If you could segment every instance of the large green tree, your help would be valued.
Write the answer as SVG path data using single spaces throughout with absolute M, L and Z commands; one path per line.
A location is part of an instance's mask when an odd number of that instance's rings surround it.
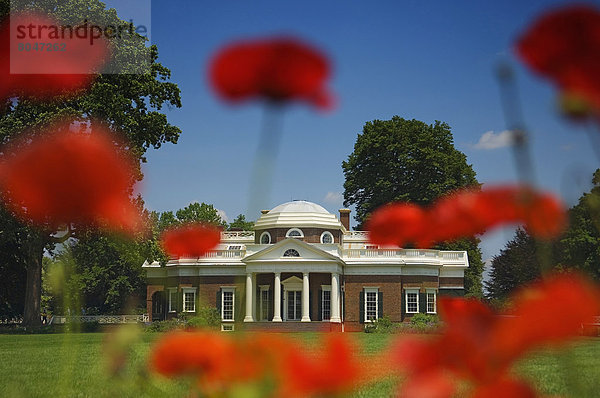
M 565 268 L 574 268 L 586 273 L 600 281 L 600 168 L 594 172 L 592 180 L 593 187 L 589 193 L 584 193 L 580 198 L 577 204 L 569 210 L 569 227 L 560 240 L 558 244 L 556 256 L 560 267 Z
M 230 230 L 234 230 L 251 231 L 254 227 L 255 222 L 253 221 L 247 221 L 244 214 L 239 214 L 234 220 L 233 222 L 229 224 L 228 229 Z
M 428 205 L 440 197 L 458 188 L 479 186 L 474 170 L 467 162 L 465 155 L 454 147 L 452 132 L 448 124 L 437 121 L 430 125 L 418 120 L 407 120 L 395 115 L 391 120 L 376 120 L 368 122 L 364 125 L 362 133 L 358 135 L 353 151 L 342 165 L 345 178 L 344 189 L 344 206 L 354 205 L 356 209 L 356 218 L 361 228 L 370 213 L 380 206 L 393 201 L 414 203 L 420 205 Z M 441 249 L 468 250 L 470 266 L 465 275 L 465 287 L 468 294 L 478 296 L 482 294 L 481 276 L 483 268 L 478 239 L 474 238 L 455 242 L 441 243 L 437 247 Z
M 114 58 L 124 63 L 133 62 L 131 55 L 147 52 L 151 62 L 148 73 L 120 75 L 116 74 L 98 75 L 90 88 L 76 96 L 62 96 L 47 102 L 32 101 L 17 97 L 6 100 L 0 110 L 0 143 L 4 148 L 25 130 L 31 133 L 39 132 L 58 118 L 68 117 L 84 123 L 100 123 L 126 137 L 129 152 L 141 161 L 145 161 L 144 154 L 149 147 L 159 148 L 165 142 L 176 143 L 181 130 L 170 124 L 161 109 L 165 106 L 181 107 L 180 91 L 176 84 L 169 82 L 171 71 L 158 62 L 158 52 L 156 46 L 146 47 L 144 37 L 136 36 L 126 40 L 114 41 L 112 48 Z M 40 225 L 26 225 L 27 233 L 19 236 L 20 255 L 27 277 L 23 320 L 25 325 L 38 325 L 40 321 L 41 274 L 44 249 L 51 248 L 57 243 L 77 235 L 78 226 L 72 225 L 68 233 L 57 237 L 55 231 Z M 24 7 L 47 13 L 61 22 L 92 20 L 103 26 L 123 24 L 118 18 L 114 9 L 106 9 L 105 4 L 97 0 L 60 0 L 62 1 L 23 2 Z M 9 12 L 9 0 L 0 0 L 0 22 L 6 22 Z M 12 233 L 10 222 L 2 222 L 3 233 Z M 124 66 L 130 70 L 139 70 L 139 65 L 133 63 Z
M 531 282 L 540 277 L 542 270 L 539 251 L 540 247 L 533 238 L 524 230 L 520 228 L 516 232 L 515 237 L 510 241 L 506 245 L 499 254 L 492 259 L 490 277 L 486 284 L 487 296 L 491 299 L 497 300 L 501 302 L 507 299 L 516 288 Z

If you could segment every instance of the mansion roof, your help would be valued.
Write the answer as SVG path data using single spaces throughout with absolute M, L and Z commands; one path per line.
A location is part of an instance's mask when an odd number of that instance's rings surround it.
M 167 267 L 192 266 L 205 266 L 234 268 L 267 266 L 277 266 L 285 269 L 294 268 L 300 264 L 304 267 L 320 264 L 325 264 L 348 271 L 361 269 L 365 272 L 380 270 L 380 273 L 407 273 L 411 268 L 428 269 L 439 274 L 443 273 L 449 276 L 456 270 L 461 277 L 468 264 L 468 260 L 466 251 L 444 251 L 424 249 L 408 249 L 396 247 L 384 247 L 371 244 L 366 231 L 349 231 L 336 216 L 317 204 L 305 201 L 295 201 L 282 204 L 262 214 L 255 224 L 254 231 L 227 231 L 221 233 L 221 244 L 201 258 L 173 258 L 167 263 Z M 158 263 L 149 264 L 145 262 L 144 268 L 152 268 L 161 267 Z M 269 234 L 268 239 L 264 240 L 265 234 Z

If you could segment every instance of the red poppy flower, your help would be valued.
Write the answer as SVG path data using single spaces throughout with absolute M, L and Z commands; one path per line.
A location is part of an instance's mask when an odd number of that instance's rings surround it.
M 33 138 L 31 142 L 23 141 L 16 144 L 14 153 L 7 150 L 0 166 L 0 183 L 14 211 L 25 220 L 30 220 L 40 225 L 45 225 L 55 228 L 72 223 L 106 226 L 134 231 L 140 227 L 141 217 L 136 207 L 132 204 L 129 195 L 134 179 L 134 162 L 128 155 L 118 152 L 114 139 L 109 133 L 97 127 L 86 133 L 70 132 L 70 123 L 53 125 L 46 133 Z
M 231 341 L 223 335 L 211 332 L 175 332 L 162 337 L 152 350 L 150 362 L 153 369 L 159 373 L 167 377 L 186 375 L 193 375 L 200 376 L 208 382 L 216 382 L 227 375 L 231 358 L 235 357 L 234 347 Z
M 419 206 L 407 203 L 391 203 L 380 208 L 372 214 L 367 223 L 367 229 L 369 232 L 369 239 L 375 243 L 385 245 L 396 245 L 401 246 L 407 242 L 421 242 L 424 233 L 423 229 L 426 225 L 426 213 Z
M 562 275 L 552 277 L 520 292 L 514 299 L 514 316 L 498 316 L 483 304 L 475 300 L 439 298 L 440 316 L 445 321 L 441 333 L 428 339 L 401 339 L 394 351 L 396 360 L 401 369 L 410 374 L 409 381 L 403 388 L 408 391 L 430 391 L 432 397 L 450 397 L 453 390 L 442 376 L 449 373 L 469 381 L 474 385 L 473 397 L 511 396 L 528 398 L 536 396 L 535 391 L 525 383 L 510 376 L 510 367 L 527 351 L 549 344 L 564 342 L 580 333 L 582 325 L 600 312 L 600 294 L 597 288 L 581 277 L 574 275 Z M 561 319 L 557 320 L 558 313 Z
M 565 93 L 587 99 L 595 107 L 600 109 L 600 77 L 598 73 L 600 69 L 600 10 L 590 5 L 573 5 L 546 13 L 534 23 L 518 41 L 516 49 L 517 53 L 522 60 L 536 72 L 550 79 Z
M 313 352 L 295 349 L 289 350 L 282 355 L 281 373 L 282 379 L 282 389 L 277 396 L 305 397 L 310 396 L 335 396 L 352 390 L 366 381 L 361 377 L 369 367 L 366 363 L 359 363 L 355 348 L 345 335 L 338 334 L 326 336 L 318 351 Z
M 198 257 L 202 256 L 219 244 L 220 240 L 220 233 L 221 229 L 208 224 L 196 223 L 189 223 L 166 230 L 161 237 L 161 243 L 165 251 L 170 255 L 176 257 Z
M 319 108 L 328 109 L 334 104 L 332 98 L 324 86 L 330 74 L 330 67 L 327 58 L 317 50 L 299 40 L 288 38 L 276 38 L 237 42 L 225 47 L 216 54 L 210 63 L 209 72 L 210 82 L 217 94 L 227 101 L 236 102 L 257 97 L 276 102 L 284 102 L 294 100 L 306 101 Z
M 423 209 L 411 204 L 392 204 L 381 207 L 374 212 L 367 223 L 371 241 L 378 244 L 402 246 L 408 242 L 415 243 L 421 247 L 428 247 L 432 243 L 476 235 L 502 224 L 523 222 L 532 235 L 542 238 L 551 238 L 558 235 L 565 226 L 566 217 L 562 203 L 552 195 L 517 186 L 487 188 L 483 190 L 463 189 L 440 199 L 428 209 Z
M 2 50 L 0 52 L 0 99 L 19 95 L 39 99 L 48 99 L 58 95 L 70 94 L 88 87 L 92 82 L 99 68 L 108 57 L 108 42 L 102 37 L 90 41 L 90 37 L 81 38 L 77 36 L 69 37 L 68 32 L 65 37 L 59 39 L 51 37 L 51 30 L 47 27 L 60 26 L 54 19 L 38 14 L 19 14 L 7 18 L 0 29 L 0 41 Z M 33 29 L 33 35 L 28 34 L 30 25 Z M 36 30 L 37 26 L 45 29 Z

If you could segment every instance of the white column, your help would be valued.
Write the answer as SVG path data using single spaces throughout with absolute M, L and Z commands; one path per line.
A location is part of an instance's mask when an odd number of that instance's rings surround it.
M 257 320 L 256 312 L 257 302 L 256 287 L 257 289 L 256 278 L 256 273 L 252 273 L 252 288 L 253 286 L 252 293 L 252 314 L 253 320 Z
M 305 272 L 303 275 L 302 299 L 302 317 L 301 322 L 310 322 L 309 305 L 309 272 Z
M 252 273 L 247 273 L 246 278 L 246 315 L 243 322 L 253 322 L 254 320 L 252 315 L 253 301 L 252 299 L 253 295 L 253 277 Z
M 282 322 L 281 313 L 281 282 L 280 273 L 275 273 L 274 284 L 274 313 L 273 322 Z
M 330 299 L 331 309 L 331 317 L 330 322 L 341 323 L 340 313 L 340 309 L 339 305 L 340 301 L 339 290 L 339 273 L 331 273 L 331 295 Z

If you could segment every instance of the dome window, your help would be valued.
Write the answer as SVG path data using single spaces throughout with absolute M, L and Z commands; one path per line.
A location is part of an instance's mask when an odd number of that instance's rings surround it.
M 289 249 L 284 252 L 283 257 L 300 257 L 299 253 L 297 250 L 293 249 Z
M 321 234 L 320 242 L 324 244 L 330 244 L 334 243 L 334 239 L 332 234 L 328 231 L 326 231 Z
M 270 244 L 271 242 L 271 236 L 269 232 L 265 231 L 260 236 L 260 244 Z
M 287 231 L 286 236 L 288 238 L 303 238 L 304 236 L 303 232 L 300 229 L 296 228 L 292 228 Z

